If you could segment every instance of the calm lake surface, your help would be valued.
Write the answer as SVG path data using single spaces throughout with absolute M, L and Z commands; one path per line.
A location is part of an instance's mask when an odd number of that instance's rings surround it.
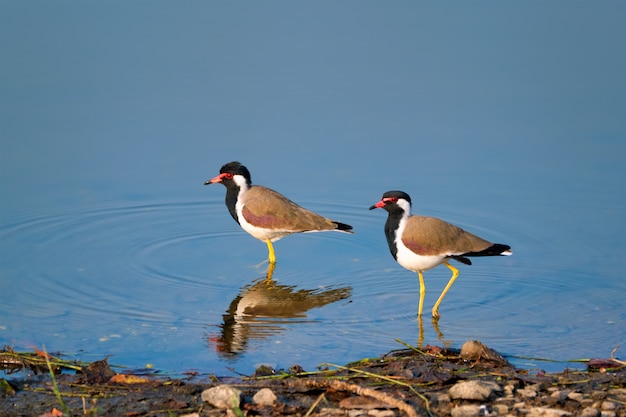
M 458 347 L 474 338 L 512 358 L 517 366 L 555 370 L 582 364 L 542 362 L 524 357 L 562 360 L 609 356 L 616 345 L 626 349 L 626 162 L 625 3 L 525 3 L 506 8 L 494 1 L 477 8 L 401 2 L 388 6 L 377 2 L 248 3 L 246 9 L 224 3 L 158 2 L 108 5 L 40 2 L 35 9 L 14 1 L 0 5 L 3 66 L 0 79 L 0 343 L 22 351 L 41 347 L 89 362 L 111 354 L 110 363 L 138 368 L 151 364 L 160 372 L 249 373 L 262 364 L 285 369 L 296 363 L 311 371 L 324 362 L 342 364 L 404 347 L 395 340 Z M 386 212 L 367 209 L 391 188 L 411 194 L 414 212 L 439 217 L 492 241 L 512 245 L 513 257 L 477 258 L 472 266 L 458 265 L 460 276 L 442 303 L 437 327 L 425 316 L 421 336 L 416 314 L 419 296 L 417 275 L 399 266 L 390 255 L 383 233 Z M 253 182 L 275 189 L 305 207 L 354 227 L 355 234 L 317 233 L 289 236 L 275 244 L 277 262 L 271 286 L 265 285 L 267 247 L 244 232 L 227 213 L 222 185 L 203 186 L 230 160 L 239 160 L 251 170 Z M 427 312 L 449 279 L 450 271 L 442 266 L 425 272 Z M 246 314 L 245 305 L 255 305 L 254 314 Z

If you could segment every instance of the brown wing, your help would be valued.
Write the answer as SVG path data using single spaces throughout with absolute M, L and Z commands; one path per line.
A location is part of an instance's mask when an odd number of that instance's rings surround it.
M 246 220 L 253 225 L 268 228 L 299 232 L 325 230 L 332 230 L 337 228 L 337 225 L 331 220 L 310 211 L 298 205 L 277 192 L 268 188 L 260 186 L 252 186 L 245 194 L 245 199 L 244 208 L 242 213 Z
M 471 252 L 479 252 L 490 247 L 492 243 L 468 232 L 458 227 L 436 218 L 423 216 L 417 216 L 413 215 L 408 219 L 406 227 L 403 233 L 402 242 L 411 250 L 419 255 L 460 255 Z

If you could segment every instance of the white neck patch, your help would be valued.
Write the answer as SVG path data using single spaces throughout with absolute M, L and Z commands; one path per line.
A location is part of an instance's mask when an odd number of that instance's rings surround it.
M 238 174 L 233 176 L 233 181 L 237 184 L 240 189 L 240 196 L 242 196 L 249 188 L 249 186 L 244 176 L 242 175 L 238 175 Z
M 404 244 L 402 242 L 401 237 L 406 226 L 407 221 L 410 216 L 410 212 L 411 206 L 407 200 L 400 198 L 396 203 L 403 211 L 402 217 L 399 222 L 395 237 L 395 241 L 397 249 L 401 252 L 404 249 L 406 249 Z
M 408 218 L 410 215 L 411 208 L 411 204 L 406 200 L 402 198 L 399 198 L 396 203 L 403 211 L 403 219 Z

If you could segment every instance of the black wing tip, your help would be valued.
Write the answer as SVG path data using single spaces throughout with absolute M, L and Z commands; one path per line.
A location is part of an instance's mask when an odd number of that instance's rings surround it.
M 352 226 L 347 224 L 335 221 L 332 222 L 336 225 L 336 230 L 344 232 L 353 234 L 354 233 L 353 228 Z
M 483 256 L 500 256 L 498 255 L 505 256 L 512 255 L 511 247 L 509 245 L 501 244 L 494 244 L 489 247 L 481 251 L 474 252 L 470 252 L 462 254 L 463 257 L 470 256 L 478 257 Z
M 468 257 L 495 256 L 505 256 L 512 255 L 511 247 L 509 245 L 501 244 L 494 244 L 489 247 L 481 251 L 473 252 L 468 252 L 461 255 L 455 255 L 449 257 L 466 265 L 472 265 L 471 261 Z
M 512 254 L 511 248 L 509 245 L 501 244 L 493 244 L 489 249 L 495 253 L 497 255 L 502 255 L 507 256 Z

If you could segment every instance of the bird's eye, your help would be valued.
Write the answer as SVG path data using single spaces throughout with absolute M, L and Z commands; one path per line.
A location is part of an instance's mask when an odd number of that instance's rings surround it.
M 220 176 L 222 176 L 222 178 L 230 180 L 233 179 L 233 174 L 231 173 L 224 173 Z
M 384 198 L 383 201 L 391 203 L 395 203 L 399 200 L 398 199 L 397 197 L 387 197 L 389 198 Z

